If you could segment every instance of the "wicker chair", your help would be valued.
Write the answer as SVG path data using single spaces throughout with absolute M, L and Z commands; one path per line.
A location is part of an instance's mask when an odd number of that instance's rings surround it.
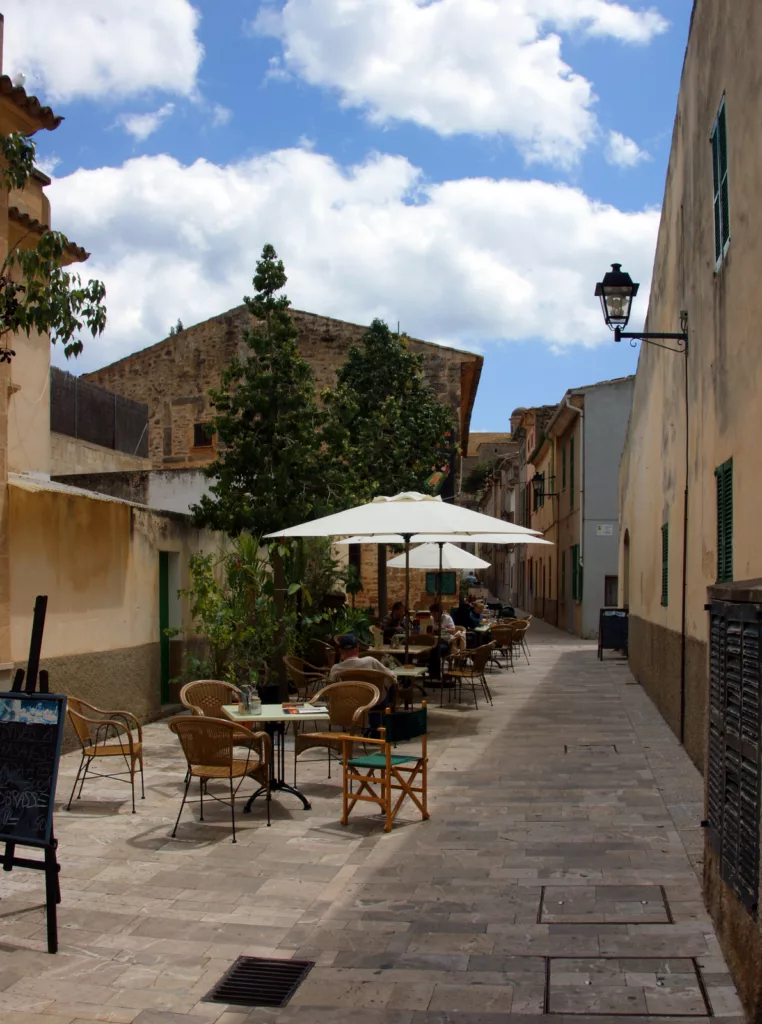
M 525 651 L 529 651 L 529 646 L 526 637 L 526 633 L 531 622 L 533 618 L 533 614 L 529 614 L 516 621 L 522 622 L 526 622 L 528 624 L 524 634 L 523 642 L 523 646 Z
M 168 721 L 169 729 L 178 736 L 187 762 L 185 786 L 180 808 L 172 834 L 174 838 L 193 778 L 199 778 L 200 804 L 200 820 L 203 821 L 203 801 L 207 783 L 212 780 L 227 780 L 229 787 L 233 842 L 237 843 L 235 825 L 235 797 L 244 779 L 252 776 L 266 792 L 267 823 L 270 827 L 270 779 L 271 739 L 265 732 L 251 733 L 242 726 L 225 719 L 218 719 L 202 716 L 178 716 Z M 237 744 L 250 746 L 245 759 L 234 758 L 234 748 Z M 252 756 L 256 744 L 258 757 Z
M 283 660 L 290 680 L 297 692 L 299 698 L 306 701 L 310 690 L 326 679 L 326 671 L 303 659 L 293 656 L 284 656 Z
M 181 703 L 191 711 L 193 715 L 210 717 L 220 719 L 224 717 L 221 706 L 235 704 L 239 702 L 241 695 L 240 690 L 232 684 L 217 680 L 196 680 L 184 685 L 179 694 Z
M 526 639 L 526 634 L 530 625 L 530 619 L 520 619 L 515 622 L 514 626 L 513 639 L 514 647 L 519 649 L 519 657 L 522 650 L 529 665 L 528 645 Z
M 336 649 L 333 645 L 317 639 L 312 639 L 308 645 L 309 662 L 315 666 L 328 672 L 335 662 L 337 655 Z
M 83 786 L 87 776 L 99 778 L 111 778 L 121 781 L 129 781 L 132 795 L 132 813 L 135 813 L 135 773 L 139 765 L 141 780 L 141 798 L 145 799 L 143 760 L 143 746 L 142 727 L 135 715 L 127 711 L 102 709 L 74 697 L 68 697 L 67 713 L 81 746 L 81 760 L 66 809 L 71 811 L 71 803 L 78 785 L 77 801 L 81 798 Z M 114 758 L 122 758 L 126 770 L 109 773 L 101 773 L 90 771 L 93 760 L 102 759 L 111 764 Z M 137 740 L 133 738 L 132 729 L 137 732 Z
M 369 682 L 344 680 L 330 683 L 313 696 L 308 703 L 315 704 L 319 703 L 327 705 L 329 713 L 329 730 L 336 725 L 344 733 L 356 734 L 366 728 L 368 711 L 379 702 L 381 694 L 377 686 Z M 294 785 L 296 785 L 297 764 L 299 755 L 308 749 L 323 748 L 328 751 L 328 777 L 331 778 L 331 753 L 341 754 L 342 748 L 341 741 L 336 734 L 329 731 L 306 733 L 297 731 L 295 722 L 295 730 Z
M 513 657 L 513 624 L 501 623 L 492 628 L 491 633 L 494 644 L 491 654 L 490 660 L 499 667 L 503 667 L 500 660 L 502 658 L 504 663 L 509 664 L 512 670 L 515 672 Z
M 458 688 L 458 699 L 461 697 L 463 685 L 470 686 L 473 694 L 475 707 L 478 707 L 476 684 L 480 684 L 485 698 L 489 703 L 493 703 L 490 689 L 486 679 L 485 670 L 490 658 L 495 641 L 491 642 L 468 652 L 467 656 L 461 656 L 457 661 L 454 667 L 448 669 L 447 675 L 451 679 L 456 681 Z

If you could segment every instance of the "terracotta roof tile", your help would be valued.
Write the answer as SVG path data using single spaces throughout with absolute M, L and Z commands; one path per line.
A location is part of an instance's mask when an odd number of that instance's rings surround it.
M 9 220 L 13 220 L 27 230 L 42 235 L 50 231 L 50 226 L 46 225 L 20 210 L 16 206 L 8 208 L 8 212 Z M 82 247 L 70 242 L 67 246 L 66 253 L 76 262 L 84 262 L 89 258 L 90 254 Z
M 22 86 L 15 86 L 8 75 L 0 75 L 0 95 L 6 96 L 25 111 L 29 116 L 40 121 L 42 126 L 49 130 L 55 130 L 65 118 L 55 115 L 50 107 L 42 105 L 36 97 L 28 95 Z

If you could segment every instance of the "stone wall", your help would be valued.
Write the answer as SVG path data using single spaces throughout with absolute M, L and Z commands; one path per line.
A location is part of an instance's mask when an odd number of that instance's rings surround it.
M 51 477 L 75 474 L 94 474 L 149 469 L 152 464 L 150 460 L 95 444 L 59 433 L 51 431 L 50 436 L 51 451 L 50 456 L 50 473 Z
M 214 446 L 194 447 L 194 425 L 207 421 L 213 415 L 207 391 L 219 385 L 222 371 L 234 354 L 245 355 L 244 331 L 254 322 L 244 305 L 194 326 L 84 377 L 119 394 L 149 404 L 149 455 L 156 467 L 198 466 L 212 461 L 216 454 Z M 425 378 L 440 398 L 456 412 L 461 438 L 467 437 L 471 413 L 483 357 L 410 338 L 410 350 L 423 354 Z M 367 327 L 299 311 L 291 311 L 298 331 L 301 352 L 312 368 L 318 390 L 331 386 L 351 346 L 359 343 Z
M 644 688 L 677 737 L 680 733 L 680 669 L 681 637 L 679 633 L 630 614 L 629 619 L 629 664 L 634 677 Z M 704 642 L 688 636 L 686 650 L 685 749 L 701 772 L 705 764 L 708 706 L 708 649 Z

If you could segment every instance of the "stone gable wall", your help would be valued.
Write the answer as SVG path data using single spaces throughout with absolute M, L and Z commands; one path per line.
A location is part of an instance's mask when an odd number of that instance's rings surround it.
M 86 374 L 84 378 L 122 395 L 149 404 L 149 456 L 155 467 L 185 467 L 202 465 L 213 460 L 216 454 L 215 447 L 194 448 L 194 424 L 208 420 L 213 415 L 207 391 L 219 385 L 222 372 L 234 354 L 245 355 L 244 332 L 253 320 L 245 306 L 241 306 L 196 325 L 102 369 Z M 318 391 L 333 385 L 337 371 L 344 362 L 350 347 L 360 342 L 366 327 L 298 311 L 292 311 L 299 334 L 299 349 L 313 370 Z M 410 350 L 424 355 L 424 376 L 437 394 L 457 413 L 461 435 L 467 430 L 470 414 L 468 377 L 480 373 L 482 357 L 410 339 Z

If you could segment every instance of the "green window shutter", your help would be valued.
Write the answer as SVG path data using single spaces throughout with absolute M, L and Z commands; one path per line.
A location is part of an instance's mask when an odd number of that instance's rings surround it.
M 727 249 L 730 237 L 729 222 L 729 191 L 726 106 L 723 98 L 711 137 L 712 150 L 715 257 L 716 264 L 720 263 Z
M 720 203 L 722 226 L 722 233 L 723 255 L 730 237 L 729 224 L 729 198 L 728 175 L 727 133 L 726 118 L 726 108 L 723 100 L 718 117 L 719 151 L 720 190 Z
M 717 501 L 717 581 L 721 583 L 733 581 L 733 471 L 732 458 L 715 470 Z
M 579 545 L 574 545 L 571 549 L 572 596 L 573 600 L 580 601 L 582 594 L 582 568 L 580 564 L 579 551 Z
M 661 604 L 666 607 L 668 604 L 668 566 L 669 544 L 669 524 L 664 524 L 661 529 L 662 531 L 662 565 Z
M 567 458 L 566 445 L 562 449 L 562 490 L 566 488 L 566 480 Z
M 566 601 L 566 553 L 562 551 L 561 556 L 561 592 L 559 596 L 562 601 Z
M 574 508 L 575 471 L 575 452 L 574 437 L 572 436 L 569 443 L 569 483 L 570 501 L 569 505 L 570 511 Z

